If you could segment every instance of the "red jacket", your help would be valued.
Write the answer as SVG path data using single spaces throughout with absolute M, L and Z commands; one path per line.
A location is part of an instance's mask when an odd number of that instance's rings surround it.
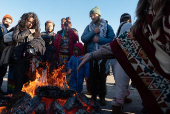
M 72 29 L 70 29 L 69 34 L 69 48 L 70 58 L 73 54 L 73 49 L 74 43 L 75 45 L 77 40 L 78 42 L 78 37 Z M 62 28 L 62 30 L 58 32 L 55 39 L 54 46 L 56 48 L 55 57 L 56 55 L 56 59 L 58 62 L 60 51 L 60 44 L 62 36 L 63 30 Z

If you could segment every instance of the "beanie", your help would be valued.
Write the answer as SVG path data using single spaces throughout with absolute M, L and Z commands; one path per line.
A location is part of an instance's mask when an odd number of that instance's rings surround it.
M 90 15 L 95 13 L 101 16 L 101 14 L 100 10 L 98 6 L 97 6 L 90 11 Z
M 8 14 L 7 14 L 3 17 L 2 22 L 3 20 L 3 19 L 8 18 L 10 18 L 12 21 L 13 23 L 13 18 Z

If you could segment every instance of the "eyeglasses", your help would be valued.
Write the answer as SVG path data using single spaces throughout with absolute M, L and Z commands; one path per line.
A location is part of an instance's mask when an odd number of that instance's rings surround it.
M 36 23 L 33 21 L 34 22 L 28 21 L 28 24 L 30 24 L 34 25 Z

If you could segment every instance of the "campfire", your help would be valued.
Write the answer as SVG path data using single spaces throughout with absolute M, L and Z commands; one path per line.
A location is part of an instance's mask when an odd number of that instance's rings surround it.
M 99 105 L 95 102 L 92 100 L 88 98 L 83 94 L 82 93 L 78 93 L 74 90 L 70 90 L 68 84 L 67 86 L 66 76 L 65 74 L 61 72 L 62 67 L 61 67 L 57 69 L 52 73 L 48 73 L 49 69 L 49 63 L 46 63 L 46 68 L 42 67 L 32 67 L 36 65 L 32 63 L 31 71 L 28 75 L 35 81 L 30 81 L 30 82 L 23 85 L 22 92 L 18 93 L 14 95 L 3 96 L 3 100 L 1 99 L 0 98 L 0 103 L 7 105 L 3 107 L 0 107 L 0 114 L 99 114 L 101 113 L 101 109 Z

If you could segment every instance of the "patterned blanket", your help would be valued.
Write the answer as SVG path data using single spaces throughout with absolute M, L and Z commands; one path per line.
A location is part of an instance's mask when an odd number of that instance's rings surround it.
M 137 40 L 133 37 L 132 36 L 130 32 L 125 32 L 117 38 L 110 44 L 115 57 L 116 57 L 122 67 L 128 75 L 131 78 L 139 92 L 144 103 L 144 105 L 147 110 L 149 114 L 170 114 L 170 81 L 160 74 L 158 70 L 156 69 L 147 55 Z

